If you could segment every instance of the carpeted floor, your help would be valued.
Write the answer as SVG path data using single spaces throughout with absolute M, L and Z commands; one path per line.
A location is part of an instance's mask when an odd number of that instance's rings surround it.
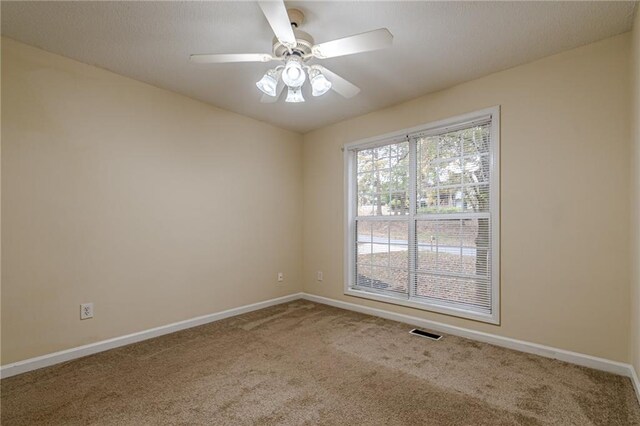
M 1 425 L 46 424 L 155 425 L 159 424 L 260 425 L 290 424 L 372 425 L 640 425 L 640 410 L 630 379 L 451 336 L 435 341 L 410 335 L 408 325 L 304 301 L 296 301 L 2 380 L 1 385 Z

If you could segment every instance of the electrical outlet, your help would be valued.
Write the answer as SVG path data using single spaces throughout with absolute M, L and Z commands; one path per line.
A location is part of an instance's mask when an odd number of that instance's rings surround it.
M 321 282 L 322 280 L 323 282 L 323 272 L 321 271 L 317 271 L 317 281 Z
M 278 282 L 282 282 L 284 279 L 284 274 L 281 272 L 279 272 L 277 278 L 278 278 Z
M 94 314 L 93 303 L 85 303 L 80 305 L 80 319 L 83 320 L 93 318 Z

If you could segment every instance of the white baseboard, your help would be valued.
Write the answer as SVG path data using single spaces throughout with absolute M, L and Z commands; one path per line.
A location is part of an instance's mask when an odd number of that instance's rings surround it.
M 0 378 L 5 378 L 30 371 L 104 351 L 193 327 L 213 322 L 234 316 L 302 298 L 302 292 L 289 295 L 206 315 L 166 325 L 102 341 L 73 348 L 8 364 L 0 367 Z
M 597 357 L 538 344 L 468 329 L 407 315 L 305 293 L 295 293 L 290 295 L 239 307 L 170 324 L 94 343 L 12 363 L 0 367 L 0 378 L 4 378 L 60 363 L 130 344 L 253 311 L 299 299 L 303 299 L 340 308 L 396 321 L 431 330 L 462 337 L 544 357 L 556 359 L 570 363 L 629 377 L 633 384 L 640 403 L 640 380 L 632 365 Z
M 629 377 L 633 380 L 635 375 L 636 393 L 640 384 L 632 366 L 628 364 L 538 344 L 487 333 L 477 331 L 411 316 L 388 311 L 310 294 L 303 292 L 303 299 L 344 309 L 358 312 L 408 324 L 422 328 L 462 337 L 544 357 L 556 359 L 570 363 Z M 640 393 L 638 395 L 640 402 Z
M 633 366 L 630 366 L 631 374 L 631 380 L 635 389 L 636 395 L 639 402 L 640 402 L 640 379 L 637 373 L 637 372 Z

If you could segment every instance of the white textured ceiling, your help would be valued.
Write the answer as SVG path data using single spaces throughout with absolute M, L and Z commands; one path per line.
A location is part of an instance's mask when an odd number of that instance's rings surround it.
M 303 9 L 307 20 L 301 28 L 321 42 L 382 27 L 388 28 L 395 35 L 393 47 L 386 50 L 324 60 L 319 62 L 361 87 L 362 93 L 346 100 L 332 91 L 318 99 L 308 95 L 305 104 L 286 104 L 283 96 L 277 104 L 262 104 L 255 83 L 268 68 L 270 64 L 254 63 L 198 65 L 187 62 L 190 53 L 269 52 L 273 35 L 257 4 L 249 2 L 14 2 L 2 1 L 2 34 L 19 41 L 198 99 L 282 127 L 302 132 L 391 105 L 491 73 L 630 30 L 636 2 L 287 2 L 287 6 Z

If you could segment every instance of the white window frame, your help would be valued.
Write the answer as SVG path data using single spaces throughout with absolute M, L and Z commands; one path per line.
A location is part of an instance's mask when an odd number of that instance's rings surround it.
M 409 307 L 494 324 L 500 324 L 500 105 L 426 124 L 348 143 L 343 146 L 344 156 L 344 199 L 345 205 L 344 228 L 345 247 L 344 256 L 344 294 L 367 299 Z M 356 156 L 356 149 L 372 148 L 403 140 L 408 140 L 407 135 L 418 132 L 427 132 L 431 131 L 439 133 L 468 122 L 479 120 L 487 117 L 491 119 L 490 136 L 490 187 L 491 195 L 490 204 L 491 226 L 491 272 L 492 302 L 490 314 L 479 313 L 443 303 L 420 302 L 379 292 L 365 291 L 352 288 L 355 277 L 355 214 L 357 210 L 357 182 L 355 178 Z M 415 161 L 410 161 L 411 176 L 415 177 Z M 412 181 L 410 190 L 415 192 L 415 182 Z M 380 220 L 393 218 L 381 217 Z

